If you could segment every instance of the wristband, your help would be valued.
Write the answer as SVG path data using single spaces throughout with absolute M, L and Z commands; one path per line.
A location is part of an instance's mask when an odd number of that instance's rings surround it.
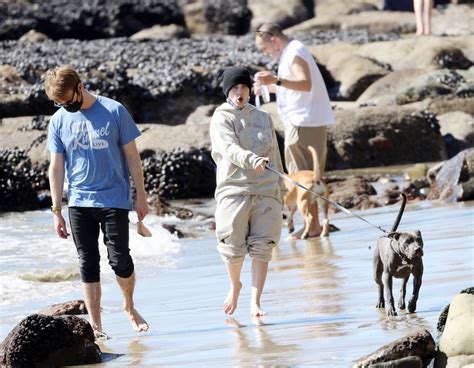
M 62 209 L 62 207 L 60 206 L 51 206 L 51 211 L 54 213 L 61 213 Z
M 277 80 L 275 84 L 278 86 L 281 86 L 282 84 L 282 80 L 278 77 L 277 76 Z

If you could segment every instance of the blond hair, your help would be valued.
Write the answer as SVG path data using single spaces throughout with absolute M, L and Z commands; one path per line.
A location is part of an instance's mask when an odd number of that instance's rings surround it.
M 46 94 L 50 100 L 55 101 L 63 99 L 66 94 L 71 90 L 77 87 L 81 81 L 79 76 L 73 68 L 69 66 L 64 66 L 50 69 L 46 72 L 44 79 L 44 86 Z

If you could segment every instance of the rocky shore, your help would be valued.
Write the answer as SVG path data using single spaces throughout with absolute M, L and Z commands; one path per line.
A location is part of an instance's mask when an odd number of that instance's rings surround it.
M 337 124 L 329 130 L 327 170 L 336 170 L 439 162 L 449 159 L 474 146 L 474 56 L 472 31 L 462 25 L 463 19 L 468 22 L 473 13 L 472 4 L 438 4 L 433 15 L 433 37 L 414 37 L 414 14 L 387 1 L 290 1 L 283 6 L 275 0 L 257 1 L 214 1 L 130 0 L 71 3 L 61 0 L 54 0 L 51 6 L 35 0 L 0 3 L 4 21 L 0 28 L 0 168 L 1 211 L 33 209 L 48 205 L 46 172 L 48 157 L 45 145 L 48 119 L 55 110 L 44 94 L 41 77 L 48 68 L 68 63 L 79 70 L 88 89 L 123 102 L 131 112 L 143 134 L 138 142 L 144 166 L 147 192 L 163 199 L 206 197 L 212 196 L 215 178 L 208 129 L 213 110 L 223 100 L 219 77 L 226 67 L 237 64 L 245 65 L 253 71 L 276 68 L 276 62 L 259 53 L 254 44 L 251 29 L 263 21 L 275 21 L 287 28 L 287 33 L 308 45 L 322 72 L 333 103 Z M 281 141 L 282 125 L 273 101 L 262 107 L 272 115 Z M 353 208 L 382 205 L 391 202 L 386 198 L 380 203 L 358 205 L 334 192 L 333 197 Z M 423 183 L 412 183 L 419 189 L 433 187 L 426 176 Z M 426 198 L 420 191 L 412 191 L 412 198 Z M 338 182 L 340 193 L 340 177 L 334 179 L 328 173 L 328 182 Z M 470 199 L 467 190 L 456 199 Z M 370 197 L 373 188 L 364 193 Z

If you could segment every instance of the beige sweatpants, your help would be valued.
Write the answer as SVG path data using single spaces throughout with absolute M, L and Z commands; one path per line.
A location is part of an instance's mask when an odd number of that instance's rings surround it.
M 318 155 L 322 176 L 324 172 L 327 153 L 327 126 L 315 127 L 299 127 L 289 124 L 285 126 L 284 138 L 285 152 L 285 163 L 288 173 L 291 174 L 303 170 L 313 170 L 312 156 L 307 147 L 310 146 L 314 147 Z
M 225 262 L 234 263 L 242 261 L 247 253 L 254 259 L 264 262 L 270 261 L 274 246 L 279 243 L 282 225 L 282 205 L 275 199 L 267 196 L 251 195 L 246 196 L 242 195 L 224 197 L 217 202 L 215 217 L 216 221 L 216 234 L 218 241 L 217 248 L 222 258 Z

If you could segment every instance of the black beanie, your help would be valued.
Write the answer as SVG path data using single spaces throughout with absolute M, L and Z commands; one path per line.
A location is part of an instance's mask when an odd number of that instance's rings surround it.
M 225 70 L 222 75 L 223 83 L 223 91 L 226 97 L 227 97 L 230 90 L 233 87 L 238 84 L 242 84 L 246 85 L 249 89 L 251 91 L 253 85 L 249 70 L 243 67 L 232 67 Z

